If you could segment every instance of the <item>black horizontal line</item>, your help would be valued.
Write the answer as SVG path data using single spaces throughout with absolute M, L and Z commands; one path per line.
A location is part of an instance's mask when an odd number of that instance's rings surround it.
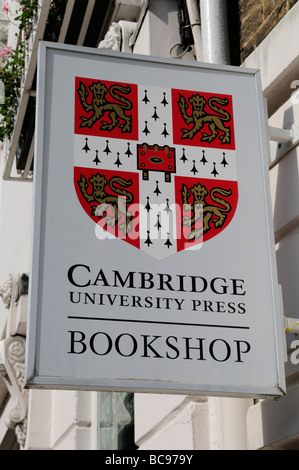
M 140 320 L 132 319 L 106 318 L 92 317 L 72 316 L 68 316 L 68 319 L 83 320 L 102 321 L 125 322 L 135 323 L 156 324 L 172 325 L 179 326 L 184 326 L 203 327 L 218 328 L 237 329 L 241 329 L 248 330 L 251 328 L 244 326 L 225 325 L 205 324 L 178 322 L 155 321 L 151 320 Z

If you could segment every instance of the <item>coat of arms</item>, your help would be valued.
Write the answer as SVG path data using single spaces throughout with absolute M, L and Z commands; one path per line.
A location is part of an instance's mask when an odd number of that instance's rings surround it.
M 109 81 L 98 78 L 75 77 L 75 137 L 74 184 L 77 196 L 85 212 L 107 236 L 114 236 L 159 260 L 185 249 L 195 248 L 221 233 L 230 223 L 234 215 L 238 201 L 232 97 L 203 91 L 183 90 Z

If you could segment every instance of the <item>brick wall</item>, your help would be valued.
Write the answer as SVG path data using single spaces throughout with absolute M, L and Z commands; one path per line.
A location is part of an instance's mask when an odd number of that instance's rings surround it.
M 299 0 L 227 0 L 228 8 L 229 22 L 231 41 L 231 64 L 238 65 L 243 62 L 248 55 L 253 51 L 295 4 Z

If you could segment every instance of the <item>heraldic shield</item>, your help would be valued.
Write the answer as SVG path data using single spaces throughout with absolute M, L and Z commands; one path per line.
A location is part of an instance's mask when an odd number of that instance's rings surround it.
M 183 90 L 109 81 L 98 78 L 75 77 L 74 150 L 74 186 L 79 201 L 86 214 L 94 221 L 99 238 L 117 238 L 159 260 L 186 249 L 198 249 L 202 244 L 219 235 L 230 223 L 236 211 L 238 196 L 232 96 L 189 90 Z

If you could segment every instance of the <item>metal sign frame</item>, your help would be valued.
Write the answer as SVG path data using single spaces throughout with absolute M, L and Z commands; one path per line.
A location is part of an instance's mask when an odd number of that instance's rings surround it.
M 259 70 L 185 62 L 41 42 L 39 48 L 34 189 L 34 217 L 26 366 L 26 385 L 31 388 L 108 390 L 248 397 L 276 397 L 285 394 L 283 322 L 277 280 L 268 173 L 268 138 Z M 93 123 L 86 129 L 81 129 L 92 113 L 91 89 L 96 83 L 105 86 L 110 92 L 110 115 L 106 109 L 96 117 L 100 128 L 119 132 L 117 143 L 126 141 L 128 128 L 121 134 L 128 110 L 117 120 L 111 109 L 111 103 L 123 103 L 129 90 L 138 89 L 139 103 L 147 86 L 151 92 L 172 89 L 173 108 L 180 102 L 185 111 L 185 125 L 195 129 L 201 140 L 199 147 L 185 130 L 185 140 L 172 146 L 176 152 L 186 148 L 203 155 L 202 150 L 216 158 L 225 148 L 230 162 L 234 162 L 238 188 L 238 198 L 233 216 L 223 231 L 199 241 L 195 249 L 179 249 L 170 256 L 152 256 L 132 244 L 108 235 L 107 225 L 99 227 L 92 218 L 96 215 L 100 222 L 99 209 L 88 205 L 88 199 L 95 201 L 90 175 L 112 179 L 112 169 L 98 170 L 97 160 L 77 180 L 73 169 L 86 157 L 81 142 L 103 145 L 104 133 L 101 138 L 90 135 Z M 231 191 L 228 186 L 220 191 L 219 181 L 217 191 L 218 202 L 208 203 L 203 199 L 199 211 L 209 231 L 219 218 Z M 140 149 L 140 166 L 151 160 L 150 179 L 164 154 L 157 143 L 149 140 L 150 145 Z M 204 130 L 192 113 L 192 99 L 214 100 L 218 97 L 218 111 L 201 107 L 202 115 L 208 117 Z M 224 96 L 231 97 L 233 120 L 230 130 L 234 132 L 235 146 L 228 148 L 232 139 L 223 140 L 228 124 L 220 130 L 219 119 L 224 116 L 228 100 Z M 170 180 L 180 184 L 177 198 L 196 190 L 194 185 L 186 186 L 187 177 L 177 175 L 172 166 L 163 186 L 170 188 Z M 131 179 L 127 176 L 110 187 L 109 196 L 126 181 L 130 190 Z M 139 167 L 140 194 L 148 174 Z M 78 93 L 86 105 L 76 115 Z M 118 85 L 117 94 L 111 99 L 112 81 Z M 139 146 L 144 136 L 139 124 L 139 138 L 134 138 Z M 74 114 L 80 118 L 80 125 L 74 126 Z M 175 154 L 164 151 L 172 163 Z M 207 181 L 206 192 L 212 194 Z M 181 131 L 178 125 L 175 140 Z M 190 201 L 189 210 L 195 210 Z

